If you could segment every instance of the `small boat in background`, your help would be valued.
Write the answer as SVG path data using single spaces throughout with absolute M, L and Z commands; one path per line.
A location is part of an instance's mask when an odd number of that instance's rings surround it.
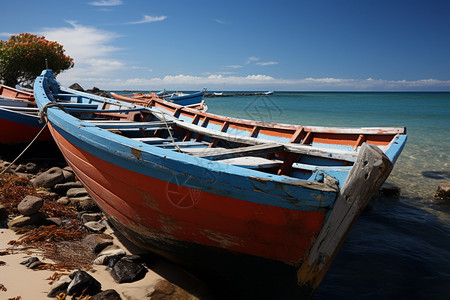
M 268 91 L 263 93 L 265 94 L 263 95 L 273 95 L 274 93 L 274 91 Z
M 27 143 L 33 140 L 45 124 L 39 122 L 38 111 L 34 98 L 34 94 L 33 93 L 17 89 L 3 85 L 0 85 L 0 144 L 14 144 Z M 44 129 L 37 139 L 39 141 L 51 141 L 52 138 L 48 129 Z
M 51 133 L 66 160 L 99 206 L 116 228 L 139 247 L 152 251 L 179 263 L 207 270 L 228 268 L 238 275 L 244 264 L 282 266 L 293 270 L 290 278 L 278 277 L 272 279 L 278 282 L 297 282 L 305 296 L 310 296 L 319 285 L 353 224 L 373 195 L 385 181 L 406 142 L 406 129 L 402 127 L 347 128 L 291 125 L 239 119 L 207 113 L 155 98 L 144 106 L 121 100 L 106 98 L 62 87 L 55 79 L 51 70 L 45 70 L 35 81 L 34 87 L 37 105 L 45 118 Z
M 203 99 L 204 92 L 203 90 L 203 95 L 197 99 L 201 99 L 199 103 L 198 100 L 191 100 L 187 99 L 179 101 L 180 100 L 170 100 L 170 98 L 161 98 L 155 93 L 143 94 L 145 93 L 136 93 L 123 95 L 112 92 L 110 92 L 111 96 L 117 99 L 137 104 L 139 105 L 148 106 L 151 101 L 156 101 L 160 100 L 169 102 L 186 107 L 195 109 L 206 113 L 208 107 Z M 188 104 L 190 102 L 194 103 Z M 181 104 L 185 102 L 186 104 Z
M 185 106 L 189 105 L 198 104 L 202 102 L 206 89 L 202 89 L 204 90 L 194 93 L 190 94 L 186 94 L 181 92 L 176 92 L 162 97 L 165 101 L 173 102 L 177 104 Z

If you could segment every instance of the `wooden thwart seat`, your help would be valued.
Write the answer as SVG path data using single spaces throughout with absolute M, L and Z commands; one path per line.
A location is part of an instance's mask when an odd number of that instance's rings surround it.
M 142 122 L 128 121 L 106 120 L 86 120 L 90 123 L 101 128 L 106 129 L 161 129 L 166 128 L 166 123 L 169 127 L 174 124 L 168 121 L 167 123 L 158 121 L 154 122 Z
M 209 158 L 214 160 L 231 158 L 238 157 L 254 155 L 261 155 L 273 152 L 281 151 L 284 149 L 283 145 L 273 144 L 262 144 L 258 145 L 236 148 L 231 149 L 221 148 L 207 148 L 202 151 L 198 153 L 193 153 L 194 156 L 205 158 Z
M 273 160 L 264 158 L 263 157 L 247 156 L 242 156 L 244 157 L 240 157 L 218 160 L 216 161 L 219 162 L 224 163 L 226 164 L 238 166 L 251 169 L 262 169 L 279 168 L 282 163 L 282 161 Z

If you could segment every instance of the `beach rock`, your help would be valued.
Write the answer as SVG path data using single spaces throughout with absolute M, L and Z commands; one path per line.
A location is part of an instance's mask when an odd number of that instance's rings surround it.
M 114 266 L 111 270 L 111 275 L 115 281 L 119 283 L 134 282 L 143 278 L 147 271 L 143 264 L 136 262 L 132 259 L 128 258 L 128 255 L 120 259 Z
M 58 196 L 57 194 L 53 192 L 48 188 L 44 190 L 41 189 L 37 190 L 37 194 L 39 195 L 46 196 L 54 197 Z
M 102 232 L 106 230 L 106 226 L 105 226 L 99 222 L 95 221 L 89 221 L 91 222 L 84 223 L 84 226 L 93 232 Z
M 74 89 L 75 90 L 84 92 L 84 89 L 77 83 L 75 83 L 70 86 L 69 87 L 70 89 Z
M 62 222 L 62 220 L 60 218 L 56 217 L 52 217 L 50 218 L 46 218 L 46 224 L 48 225 L 52 225 L 61 226 Z
M 27 268 L 30 269 L 35 269 L 41 265 L 45 264 L 45 263 L 39 260 L 37 261 L 36 261 L 30 264 Z
M 6 265 L 6 262 L 4 261 L 0 261 L 0 266 L 2 266 Z
M 17 209 L 18 209 L 19 213 L 25 216 L 31 215 L 38 212 L 41 207 L 43 206 L 44 202 L 42 198 L 35 196 L 31 195 L 27 195 L 18 205 Z
M 59 204 L 66 205 L 70 203 L 70 199 L 67 197 L 63 197 L 59 198 L 56 202 Z
M 99 282 L 93 277 L 84 271 L 76 271 L 70 275 L 71 281 L 67 288 L 67 294 L 70 295 L 76 294 L 79 295 L 84 291 L 84 295 L 94 295 L 101 291 L 101 283 Z
M 26 165 L 22 164 L 19 164 L 14 170 L 16 172 L 20 172 L 22 173 L 26 171 Z
M 397 186 L 393 184 L 389 183 L 384 183 L 380 189 L 379 188 L 378 194 L 383 197 L 396 198 L 400 197 L 401 191 L 401 189 Z
M 61 276 L 60 279 L 52 284 L 49 292 L 47 295 L 47 297 L 54 298 L 61 293 L 66 293 L 67 289 L 67 288 L 72 280 L 69 276 Z
M 442 181 L 439 185 L 435 194 L 434 197 L 445 200 L 450 200 L 450 181 Z
M 102 218 L 102 214 L 100 213 L 82 213 L 79 219 L 80 219 L 83 224 L 88 222 L 95 221 L 100 221 Z
M 126 252 L 118 247 L 117 245 L 111 245 L 109 246 L 108 246 L 99 253 L 98 257 L 94 260 L 94 264 L 101 265 L 108 265 L 111 260 L 114 259 L 121 258 L 126 255 Z M 118 261 L 117 259 L 116 262 Z
M 0 204 L 0 223 L 1 223 L 5 222 L 8 218 L 9 213 L 8 212 L 7 208 L 4 206 Z
M 93 252 L 98 253 L 105 249 L 108 246 L 113 244 L 113 239 L 110 235 L 104 234 L 88 234 L 83 240 L 83 242 L 89 246 L 93 251 Z
M 112 289 L 107 289 L 109 290 L 106 290 L 97 294 L 90 298 L 90 300 L 121 300 L 121 299 L 120 295 L 116 291 Z
M 73 188 L 82 188 L 83 186 L 81 182 L 77 181 L 71 181 L 73 182 L 68 182 L 56 184 L 53 188 L 53 190 L 57 193 L 61 195 L 66 195 L 67 191 Z
M 70 198 L 80 197 L 89 196 L 88 192 L 87 191 L 84 187 L 81 187 L 77 188 L 71 188 L 67 191 L 66 196 Z
M 39 259 L 38 257 L 31 257 L 26 260 L 21 262 L 20 264 L 25 265 L 27 268 L 32 264 L 40 260 Z
M 89 196 L 86 196 L 82 197 L 70 198 L 70 201 L 71 205 L 72 205 L 80 211 L 97 211 L 99 210 L 96 204 L 93 199 Z
M 25 226 L 36 225 L 41 225 L 45 223 L 46 217 L 44 213 L 40 212 L 34 214 L 26 216 L 20 216 L 8 222 L 8 224 L 7 224 L 10 229 L 15 230 L 19 229 Z
M 161 280 L 157 282 L 154 288 L 154 292 L 150 295 L 152 296 L 151 299 L 156 299 L 161 298 L 157 296 L 160 295 L 170 295 L 174 293 L 175 289 L 174 285 L 168 281 L 166 280 Z
M 85 91 L 92 94 L 97 94 L 102 92 L 103 91 L 98 88 L 98 87 L 94 87 Z
M 39 169 L 38 168 L 37 164 L 30 162 L 26 164 L 26 172 L 33 174 L 37 173 Z
M 30 257 L 30 258 L 20 263 L 20 264 L 24 265 L 28 268 L 30 269 L 34 269 L 43 264 L 45 264 L 36 257 Z
M 58 167 L 55 167 L 51 168 L 45 172 L 37 176 L 36 177 L 32 182 L 34 187 L 37 188 L 39 187 L 50 188 L 56 185 L 56 184 L 64 182 L 64 175 L 62 169 Z
M 64 178 L 64 181 L 67 182 L 74 182 L 75 180 L 75 174 L 71 171 L 65 170 L 67 169 L 62 169 L 63 174 Z

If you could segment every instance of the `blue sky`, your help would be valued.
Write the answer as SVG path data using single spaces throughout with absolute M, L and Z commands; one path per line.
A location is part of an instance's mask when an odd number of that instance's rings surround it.
M 59 75 L 58 80 L 66 86 L 78 81 L 85 89 L 94 86 L 104 89 L 152 89 L 198 90 L 205 87 L 209 90 L 300 90 L 315 91 L 450 91 L 450 1 L 446 0 L 325 0 L 269 1 L 231 0 L 225 1 L 169 0 L 159 1 L 103 0 L 82 1 L 78 0 L 34 1 L 4 1 L 1 6 L 0 39 L 6 40 L 13 34 L 24 32 L 33 33 L 61 43 L 75 62 L 75 67 Z

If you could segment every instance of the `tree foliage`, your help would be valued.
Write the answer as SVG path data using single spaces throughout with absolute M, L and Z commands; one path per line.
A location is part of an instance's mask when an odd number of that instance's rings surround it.
M 22 33 L 18 35 L 12 35 L 8 41 L 0 41 L 0 79 L 3 79 L 5 84 L 10 86 L 14 86 L 19 83 L 24 84 L 31 84 L 38 75 L 46 68 L 52 69 L 55 75 L 74 66 L 73 59 L 64 54 L 63 46 L 56 42 L 49 41 L 42 37 L 27 33 Z

